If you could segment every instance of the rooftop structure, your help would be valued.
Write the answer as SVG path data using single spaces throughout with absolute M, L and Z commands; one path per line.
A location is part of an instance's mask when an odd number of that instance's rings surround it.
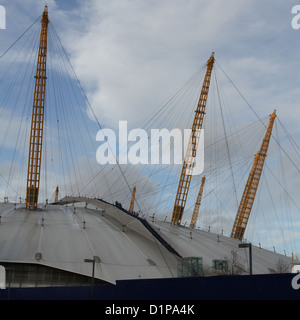
M 248 252 L 244 249 L 238 249 L 239 240 L 187 227 L 177 226 L 161 221 L 152 222 L 144 220 L 120 207 L 97 199 L 79 198 L 68 197 L 64 199 L 60 204 L 41 206 L 36 210 L 26 210 L 23 204 L 2 203 L 0 207 L 1 212 L 0 237 L 0 264 L 14 267 L 19 273 L 19 279 L 14 275 L 10 276 L 10 286 L 38 286 L 65 285 L 65 280 L 52 283 L 49 279 L 49 270 L 58 270 L 65 272 L 64 276 L 75 277 L 78 285 L 78 276 L 91 277 L 92 269 L 90 264 L 86 263 L 84 259 L 95 259 L 95 278 L 101 282 L 115 284 L 116 280 L 137 279 L 174 278 L 178 276 L 177 267 L 182 258 L 197 257 L 202 259 L 203 276 L 222 274 L 227 270 L 214 267 L 214 261 L 227 261 L 227 265 L 232 266 L 232 253 L 235 252 L 241 266 L 240 274 L 248 274 L 249 267 Z M 291 259 L 282 255 L 253 246 L 253 274 L 259 274 L 275 272 L 280 259 L 290 269 Z M 45 269 L 37 269 L 35 276 L 39 273 L 40 280 L 29 283 L 23 280 L 31 266 L 37 266 Z M 23 271 L 22 284 L 20 279 Z M 87 281 L 80 280 L 86 285 Z

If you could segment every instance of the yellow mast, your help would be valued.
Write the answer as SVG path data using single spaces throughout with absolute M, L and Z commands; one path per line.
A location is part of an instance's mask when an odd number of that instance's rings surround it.
M 136 187 L 134 187 L 132 192 L 132 196 L 129 209 L 129 212 L 132 213 L 133 211 L 135 199 Z
M 203 192 L 205 181 L 206 180 L 205 175 L 202 179 L 200 188 L 198 194 L 194 209 L 192 217 L 190 224 L 191 229 L 192 228 L 195 228 L 197 221 L 199 213 L 200 206 Z
M 57 185 L 55 193 L 55 197 L 54 202 L 57 203 L 58 202 L 59 192 L 59 188 Z
M 39 47 L 38 58 L 35 79 L 35 84 L 33 104 L 32 115 L 29 150 L 27 178 L 26 199 L 26 209 L 36 209 L 38 201 L 40 178 L 40 172 L 42 152 L 43 127 L 44 119 L 45 88 L 46 84 L 46 69 L 47 47 L 47 30 L 49 21 L 48 18 L 48 7 L 45 6 L 41 22 L 41 29 Z
M 200 131 L 202 128 L 205 112 L 206 105 L 210 83 L 211 77 L 214 61 L 214 52 L 213 52 L 207 63 L 207 68 L 200 96 L 194 118 L 191 135 L 190 136 L 189 141 L 184 160 L 180 178 L 176 196 L 174 205 L 172 218 L 170 223 L 176 224 L 180 224 L 182 219 L 183 214 L 186 202 L 190 184 L 195 163 L 195 159 L 200 135 Z
M 271 113 L 269 124 L 264 138 L 259 152 L 255 156 L 254 160 L 244 191 L 239 207 L 234 223 L 231 234 L 231 237 L 237 239 L 242 240 L 244 235 L 245 230 L 247 226 L 248 221 L 254 201 L 256 193 L 260 179 L 269 144 L 273 126 L 276 115 L 276 109 L 272 114 Z

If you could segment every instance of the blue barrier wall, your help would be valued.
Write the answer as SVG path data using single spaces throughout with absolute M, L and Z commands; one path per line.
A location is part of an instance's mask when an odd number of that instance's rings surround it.
M 158 279 L 118 281 L 116 285 L 93 286 L 93 299 L 97 300 L 203 300 L 261 300 L 300 300 L 300 289 L 294 289 L 292 285 L 292 280 L 297 274 L 267 274 L 269 275 L 235 276 L 225 276 L 186 278 Z M 0 299 L 5 300 L 86 300 L 91 299 L 91 287 L 49 287 L 45 288 L 13 288 L 0 290 Z

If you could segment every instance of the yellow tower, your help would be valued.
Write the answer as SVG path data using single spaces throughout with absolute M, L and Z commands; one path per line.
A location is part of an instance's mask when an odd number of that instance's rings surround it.
M 176 224 L 180 224 L 182 219 L 183 214 L 186 202 L 193 171 L 197 149 L 199 141 L 200 133 L 202 128 L 205 112 L 206 105 L 209 89 L 211 77 L 214 61 L 214 52 L 213 52 L 207 63 L 207 68 L 200 96 L 194 118 L 191 135 L 190 136 L 183 164 L 180 178 L 176 196 L 172 216 L 171 223 Z
M 54 202 L 57 203 L 58 202 L 59 192 L 59 188 L 57 185 L 55 193 L 55 197 Z
M 132 192 L 131 202 L 130 203 L 129 212 L 132 213 L 133 213 L 135 199 L 136 187 L 135 185 Z
M 271 113 L 269 124 L 264 138 L 259 152 L 255 156 L 253 164 L 247 181 L 241 201 L 238 210 L 231 233 L 231 237 L 237 239 L 242 240 L 245 232 L 251 211 L 260 179 L 269 144 L 273 126 L 276 115 L 276 109 L 272 114 Z
M 198 194 L 194 209 L 192 217 L 190 224 L 191 229 L 192 228 L 195 228 L 198 218 L 201 201 L 204 188 L 204 186 L 206 178 L 204 176 L 202 179 L 200 188 Z
M 26 197 L 26 209 L 36 209 L 38 201 L 40 178 L 40 174 L 42 151 L 43 130 L 44 120 L 45 86 L 46 88 L 46 70 L 47 48 L 47 30 L 49 21 L 48 18 L 48 9 L 46 5 L 45 7 L 41 21 L 41 29 L 37 65 L 35 79 L 35 83 L 33 103 L 31 127 L 29 149 L 27 180 Z

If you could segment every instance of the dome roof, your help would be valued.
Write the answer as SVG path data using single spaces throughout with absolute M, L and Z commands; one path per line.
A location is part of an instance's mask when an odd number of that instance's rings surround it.
M 212 267 L 212 261 L 216 259 L 228 259 L 233 251 L 245 262 L 245 270 L 249 269 L 249 250 L 238 248 L 239 240 L 234 239 L 208 232 L 181 226 L 175 226 L 169 223 L 161 221 L 148 222 L 133 215 L 129 214 L 118 205 L 116 206 L 97 199 L 68 197 L 58 204 L 47 205 L 46 207 L 40 206 L 38 210 L 32 211 L 26 210 L 23 204 L 0 203 L 0 262 L 23 263 L 34 263 L 84 275 L 91 276 L 92 270 L 91 264 L 83 261 L 87 259 L 95 259 L 95 278 L 114 283 L 118 280 L 133 279 L 168 278 L 177 277 L 177 269 L 178 257 L 202 257 L 204 271 Z M 276 269 L 276 265 L 280 258 L 287 266 L 292 262 L 290 258 L 252 245 L 253 263 L 253 273 L 260 274 L 269 273 Z
M 92 266 L 83 260 L 95 258 L 95 277 L 111 283 L 121 279 L 158 278 L 176 276 L 177 261 L 176 256 L 169 252 L 142 224 L 139 220 L 123 212 L 115 206 L 96 200 L 88 200 L 96 205 L 92 209 L 90 205 L 48 205 L 33 211 L 26 210 L 23 204 L 0 203 L 0 262 L 36 263 L 84 275 L 91 276 Z

